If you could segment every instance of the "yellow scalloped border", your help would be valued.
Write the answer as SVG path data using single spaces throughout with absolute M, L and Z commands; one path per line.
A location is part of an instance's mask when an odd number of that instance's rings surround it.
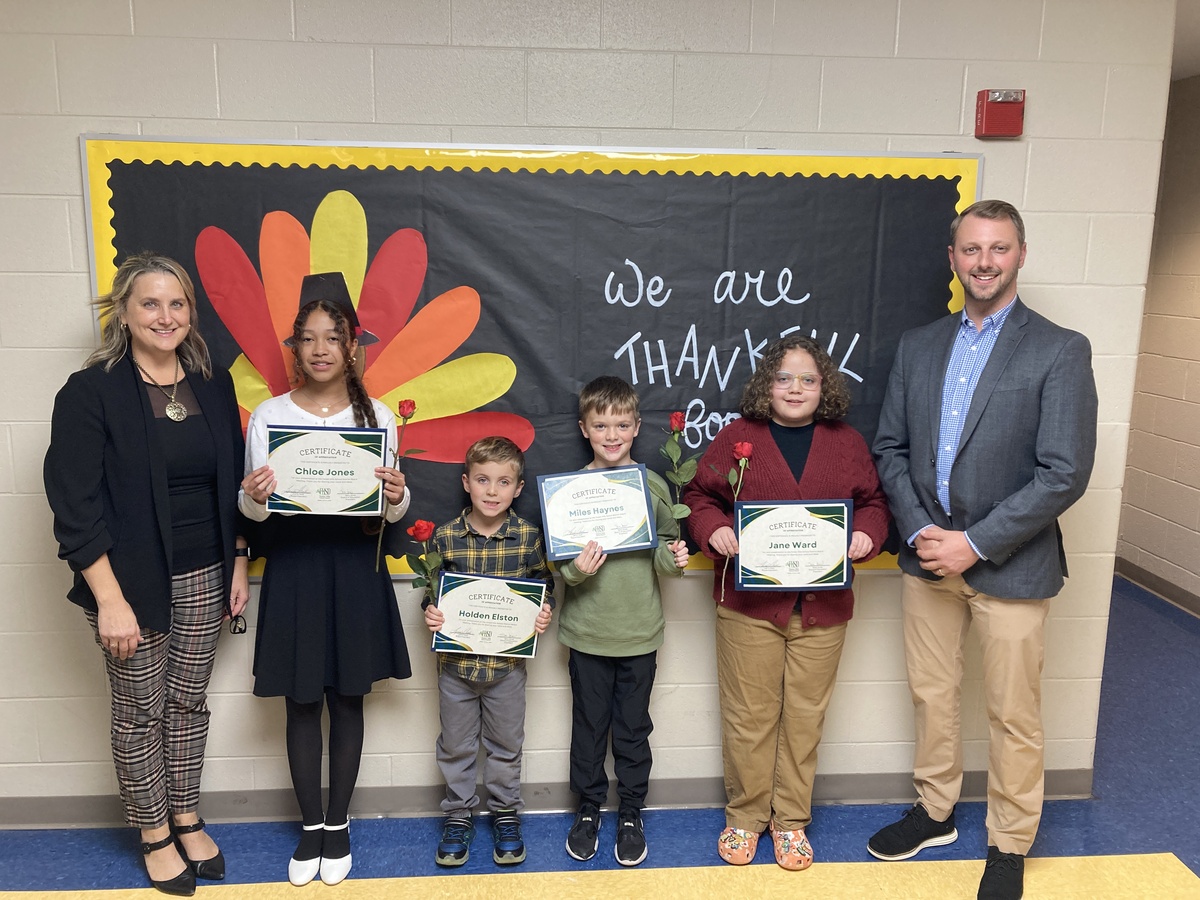
M 126 162 L 319 167 L 323 168 L 468 170 L 475 171 L 618 173 L 623 174 L 706 174 L 958 179 L 959 212 L 978 198 L 980 156 L 950 153 L 925 156 L 861 156 L 679 150 L 615 150 L 544 148 L 480 148 L 460 146 L 372 146 L 319 143 L 229 143 L 83 135 L 82 140 L 89 208 L 94 285 L 97 295 L 108 290 L 116 271 L 115 231 L 112 224 L 112 198 L 107 165 L 113 161 Z M 949 312 L 963 309 L 962 287 L 948 270 L 951 293 Z M 868 563 L 867 568 L 895 568 L 895 556 L 886 556 Z M 697 555 L 688 569 L 711 568 L 709 560 Z M 409 571 L 403 560 L 388 560 L 392 573 Z
M 544 148 L 480 148 L 460 146 L 372 146 L 319 143 L 232 143 L 114 137 L 84 137 L 83 141 L 92 239 L 93 273 L 98 294 L 108 289 L 117 268 L 107 164 L 114 161 L 127 162 L 319 167 L 323 168 L 468 170 L 473 171 L 574 172 L 612 174 L 723 174 L 917 178 L 958 178 L 959 199 L 955 209 L 961 211 L 977 199 L 980 156 L 948 153 L 926 156 L 869 156 L 675 150 L 615 150 Z M 951 312 L 962 309 L 961 285 L 950 274 Z

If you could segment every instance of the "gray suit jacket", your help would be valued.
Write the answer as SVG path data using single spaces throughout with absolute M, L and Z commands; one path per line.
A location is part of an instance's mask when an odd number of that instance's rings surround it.
M 1058 594 L 1066 574 L 1066 560 L 1057 518 L 1083 494 L 1092 471 L 1096 438 L 1097 402 L 1089 342 L 1082 334 L 1057 326 L 1016 299 L 974 392 L 950 478 L 951 517 L 946 515 L 936 497 L 936 452 L 945 372 L 961 316 L 957 313 L 903 334 L 889 380 L 874 447 L 880 477 L 901 536 L 900 566 L 905 572 L 927 578 L 937 577 L 921 569 L 914 549 L 904 543 L 915 531 L 931 522 L 946 529 L 964 530 L 985 557 L 963 573 L 968 585 L 981 592 L 1002 598 L 1041 599 Z

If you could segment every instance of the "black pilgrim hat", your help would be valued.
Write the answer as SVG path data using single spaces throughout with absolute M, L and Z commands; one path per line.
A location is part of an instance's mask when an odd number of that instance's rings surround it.
M 328 272 L 307 275 L 303 279 L 299 295 L 298 309 L 314 301 L 323 300 L 336 304 L 346 316 L 360 347 L 379 342 L 378 336 L 362 328 L 350 297 L 343 272 Z M 288 346 L 293 346 L 293 339 L 290 337 L 282 343 Z

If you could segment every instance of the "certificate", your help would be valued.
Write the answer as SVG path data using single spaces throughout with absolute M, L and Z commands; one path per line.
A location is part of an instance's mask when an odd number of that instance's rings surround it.
M 544 581 L 504 578 L 449 572 L 442 572 L 439 582 L 439 592 L 436 606 L 446 619 L 441 630 L 434 633 L 432 649 L 438 652 L 475 654 L 532 658 L 535 654 L 537 639 L 535 623 L 543 604 L 547 585 Z
M 735 502 L 735 519 L 739 551 L 736 562 L 736 587 L 740 590 L 814 590 L 849 587 L 852 572 L 848 554 L 852 517 L 852 502 L 847 500 L 824 500 L 808 502 L 791 501 L 775 503 Z
M 547 555 L 552 561 L 575 558 L 590 540 L 596 541 L 607 554 L 656 547 L 658 543 L 644 465 L 594 469 L 562 474 L 537 477 Z
M 381 482 L 375 474 L 374 469 L 385 464 L 388 441 L 387 429 L 280 426 L 268 424 L 268 450 L 267 463 L 274 471 L 277 482 L 276 490 L 267 500 L 267 510 L 274 512 L 375 516 L 383 514 L 385 500 Z

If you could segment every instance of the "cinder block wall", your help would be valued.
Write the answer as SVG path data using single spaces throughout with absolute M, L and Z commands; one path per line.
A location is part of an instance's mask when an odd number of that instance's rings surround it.
M 1045 699 L 1051 789 L 1076 790 L 1090 776 L 1108 605 L 1169 79 L 1174 10 L 1173 0 L 1011 0 L 999 7 L 983 0 L 847 0 L 841 3 L 757 0 L 224 0 L 9 0 L 0 6 L 0 414 L 0 818 L 23 798 L 104 796 L 113 792 L 102 662 L 79 613 L 63 599 L 69 573 L 56 557 L 39 471 L 53 395 L 94 343 L 78 141 L 80 132 L 251 139 L 296 139 L 733 148 L 869 153 L 962 151 L 983 154 L 982 194 L 1013 200 L 1027 215 L 1030 251 L 1020 285 L 1028 304 L 1092 338 L 1100 394 L 1099 459 L 1090 491 L 1064 521 L 1073 578 L 1054 606 L 1048 640 Z M 856 783 L 879 795 L 904 796 L 911 759 L 912 722 L 903 669 L 895 573 L 870 573 L 859 580 L 859 601 L 822 750 L 819 792 L 847 797 Z M 667 587 L 668 630 L 654 706 L 659 801 L 720 797 L 720 760 L 707 578 L 691 576 Z M 250 696 L 250 640 L 225 637 L 212 687 L 213 728 L 204 790 L 255 795 L 287 787 L 281 703 Z M 381 689 L 369 699 L 366 755 L 359 784 L 428 798 L 438 779 L 431 751 L 437 728 L 434 682 L 414 599 L 403 581 L 397 592 L 418 672 L 411 681 Z M 560 803 L 567 778 L 568 691 L 563 654 L 551 639 L 531 670 L 526 781 L 551 787 L 530 797 L 531 805 Z M 1025 137 L 986 144 L 972 138 L 974 94 L 984 87 L 1020 87 L 1029 90 Z M 986 729 L 977 683 L 966 692 L 967 767 L 986 769 Z
M 1118 570 L 1200 614 L 1200 178 L 1197 174 L 1197 160 L 1200 156 L 1200 79 L 1199 75 L 1172 84 L 1163 157 L 1163 170 L 1132 416 L 1129 455 L 1118 545 Z

